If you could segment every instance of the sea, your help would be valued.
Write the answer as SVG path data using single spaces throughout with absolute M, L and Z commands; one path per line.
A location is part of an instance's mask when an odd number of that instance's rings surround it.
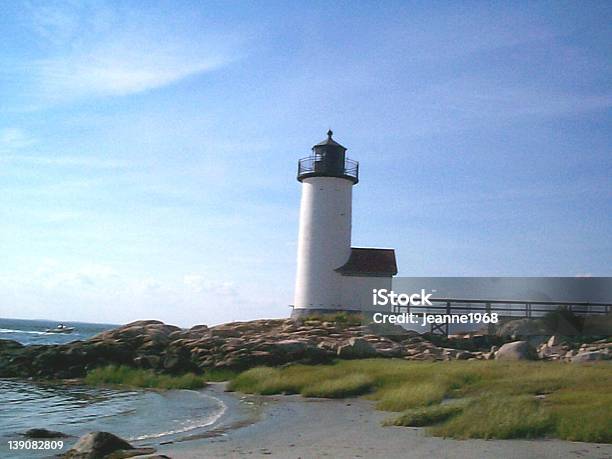
M 225 402 L 209 390 L 174 390 L 170 391 L 124 390 L 109 388 L 90 387 L 86 385 L 38 383 L 28 380 L 0 378 L 0 458 L 46 458 L 67 451 L 80 435 L 93 431 L 107 431 L 115 434 L 138 446 L 158 446 L 163 443 L 175 441 L 212 429 L 228 408 Z M 25 345 L 62 344 L 77 340 L 85 340 L 103 331 L 117 327 L 117 325 L 92 323 L 7 319 L 0 318 L 0 339 L 12 339 Z M 26 440 L 21 434 L 30 428 L 43 428 L 63 432 L 71 437 L 63 439 L 63 448 L 54 450 L 12 449 L 13 441 Z M 76 329 L 70 334 L 47 333 L 47 329 L 55 328 L 60 323 Z

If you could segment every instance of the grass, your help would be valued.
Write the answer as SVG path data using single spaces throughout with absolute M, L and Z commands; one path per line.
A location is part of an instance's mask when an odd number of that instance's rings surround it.
M 581 365 L 547 362 L 456 361 L 448 362 L 412 362 L 396 359 L 366 359 L 337 362 L 331 365 L 291 365 L 281 369 L 277 368 L 258 367 L 240 374 L 230 382 L 230 389 L 250 393 L 270 394 L 289 393 L 320 397 L 337 398 L 364 394 L 367 398 L 375 400 L 378 409 L 400 413 L 386 422 L 390 425 L 413 426 L 426 426 L 432 435 L 457 438 L 522 438 L 553 437 L 576 441 L 612 443 L 612 392 L 612 365 Z
M 461 411 L 460 415 L 452 417 L 447 423 L 435 426 L 430 429 L 432 433 L 439 436 L 459 438 L 497 438 L 501 439 L 518 438 L 533 438 L 545 436 L 550 433 L 554 433 L 554 418 L 549 410 L 545 409 L 542 403 L 530 395 L 510 396 L 491 394 L 473 401 Z
M 312 314 L 303 318 L 304 322 L 313 321 L 330 322 L 334 323 L 338 325 L 351 326 L 355 326 L 362 325 L 363 321 L 363 317 L 361 314 L 344 312 L 336 312 L 338 313 L 322 314 Z
M 385 421 L 384 425 L 407 426 L 420 427 L 439 423 L 448 419 L 462 412 L 462 408 L 460 406 L 452 405 L 435 405 L 433 406 L 423 407 L 410 410 L 407 411 L 398 417 Z
M 90 370 L 86 376 L 84 382 L 90 385 L 116 385 L 132 387 L 163 389 L 198 389 L 203 388 L 206 384 L 205 378 L 192 373 L 176 376 L 157 374 L 150 370 L 135 369 L 127 366 L 114 366 L 113 365 Z
M 203 374 L 203 380 L 210 382 L 221 382 L 228 381 L 232 379 L 237 375 L 236 371 L 228 369 L 217 369 L 211 368 L 213 369 L 207 369 Z
M 373 378 L 364 374 L 354 373 L 341 377 L 322 381 L 301 389 L 301 394 L 307 397 L 345 398 L 346 397 L 360 395 L 370 391 L 374 382 Z

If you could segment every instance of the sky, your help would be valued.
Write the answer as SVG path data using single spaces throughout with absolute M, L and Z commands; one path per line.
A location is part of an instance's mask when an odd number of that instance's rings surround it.
M 185 326 L 289 315 L 293 296 L 300 186 L 295 178 L 297 161 L 332 128 L 352 159 L 360 161 L 360 180 L 353 198 L 353 246 L 395 247 L 401 276 L 610 276 L 612 263 L 612 70 L 612 2 L 364 2 L 54 1 L 1 2 L 0 14 L 0 316 L 114 323 L 148 318 Z

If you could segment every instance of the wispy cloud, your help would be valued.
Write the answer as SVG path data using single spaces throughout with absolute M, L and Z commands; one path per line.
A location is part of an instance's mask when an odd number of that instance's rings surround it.
M 122 168 L 128 166 L 128 162 L 121 160 L 82 156 L 50 156 L 28 155 L 19 155 L 12 154 L 0 156 L 0 162 L 21 163 L 42 166 L 77 167 L 83 167 L 95 169 L 113 169 Z
M 12 151 L 26 147 L 27 147 L 35 143 L 34 139 L 28 136 L 22 129 L 14 127 L 10 127 L 6 128 L 0 129 L 0 154 L 4 151 Z
M 94 5 L 63 3 L 36 5 L 30 9 L 31 30 L 41 41 L 45 56 L 15 65 L 23 80 L 31 82 L 30 94 L 46 103 L 57 103 L 95 97 L 121 96 L 148 91 L 174 83 L 187 77 L 218 69 L 230 63 L 239 57 L 238 49 L 240 40 L 236 35 L 198 28 L 186 20 L 184 25 L 168 24 L 158 18 L 137 14 L 124 8 L 120 11 L 102 3 Z
M 208 280 L 205 276 L 198 274 L 188 274 L 183 277 L 183 282 L 192 292 L 199 293 L 205 292 L 223 296 L 233 296 L 237 293 L 234 283 L 225 281 L 214 281 Z
M 143 92 L 170 84 L 189 76 L 219 68 L 228 63 L 229 59 L 221 55 L 202 53 L 190 54 L 181 48 L 181 44 L 159 47 L 147 40 L 140 41 L 129 37 L 123 37 L 114 44 L 106 44 L 87 51 L 40 61 L 35 64 L 35 70 L 38 74 L 39 82 L 48 98 L 57 100 L 77 98 L 88 96 L 112 96 Z

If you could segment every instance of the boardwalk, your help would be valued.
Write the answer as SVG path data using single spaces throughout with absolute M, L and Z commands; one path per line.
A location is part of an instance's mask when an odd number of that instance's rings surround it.
M 505 300 L 446 298 L 429 298 L 432 305 L 424 306 L 398 305 L 393 307 L 392 314 L 411 313 L 417 317 L 426 314 L 436 314 L 455 315 L 475 313 L 487 314 L 496 313 L 499 318 L 537 318 L 561 308 L 565 308 L 578 316 L 603 315 L 609 314 L 612 309 L 612 303 L 576 302 L 551 301 Z M 431 323 L 431 333 L 449 334 L 449 323 L 439 324 Z

